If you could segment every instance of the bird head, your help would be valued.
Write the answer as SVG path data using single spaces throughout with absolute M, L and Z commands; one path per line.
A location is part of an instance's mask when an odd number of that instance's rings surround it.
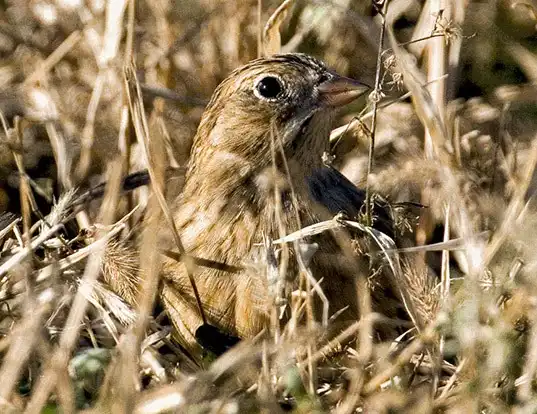
M 305 54 L 285 54 L 255 60 L 231 73 L 216 89 L 203 115 L 193 146 L 191 168 L 200 165 L 210 165 L 215 168 L 222 168 L 236 164 L 244 171 L 269 165 L 276 144 L 282 146 L 288 159 L 298 158 L 303 162 L 320 163 L 321 154 L 327 147 L 334 109 L 349 103 L 368 90 L 367 86 L 355 80 L 340 76 L 316 59 Z

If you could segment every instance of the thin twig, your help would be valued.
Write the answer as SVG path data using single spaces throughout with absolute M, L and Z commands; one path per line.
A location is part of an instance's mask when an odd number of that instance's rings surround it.
M 371 226 L 372 222 L 371 193 L 370 182 L 369 178 L 372 172 L 374 156 L 375 138 L 377 118 L 377 109 L 381 90 L 380 81 L 382 62 L 383 47 L 385 35 L 386 21 L 386 14 L 389 1 L 385 1 L 379 6 L 378 10 L 381 21 L 381 26 L 379 38 L 379 42 L 377 56 L 375 80 L 373 95 L 373 105 L 372 110 L 373 114 L 372 118 L 371 135 L 369 145 L 366 185 L 366 198 L 365 202 L 366 206 L 366 224 Z

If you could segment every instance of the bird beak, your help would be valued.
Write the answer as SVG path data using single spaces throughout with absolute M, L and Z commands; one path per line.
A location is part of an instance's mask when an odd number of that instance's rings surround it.
M 328 80 L 320 84 L 317 88 L 320 97 L 320 101 L 326 105 L 332 107 L 340 107 L 348 104 L 372 88 L 356 80 L 335 74 L 332 74 L 332 77 Z

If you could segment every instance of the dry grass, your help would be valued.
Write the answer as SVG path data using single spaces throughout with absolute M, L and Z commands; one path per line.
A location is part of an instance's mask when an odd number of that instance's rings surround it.
M 223 413 L 242 412 L 451 412 L 533 412 L 537 410 L 537 321 L 535 168 L 537 161 L 537 7 L 535 2 L 506 0 L 474 3 L 396 0 L 390 2 L 306 1 L 114 0 L 7 0 L 0 2 L 0 310 L 0 403 L 2 412 L 169 412 Z M 390 238 L 358 222 L 338 217 L 282 239 L 296 248 L 302 236 L 345 225 L 368 235 L 372 258 L 390 270 L 411 320 L 395 321 L 374 313 L 367 287 L 375 288 L 375 275 L 361 284 L 361 319 L 328 343 L 322 338 L 328 322 L 299 326 L 300 315 L 309 313 L 312 296 L 323 292 L 308 275 L 307 252 L 295 255 L 285 247 L 278 264 L 270 239 L 266 243 L 268 263 L 255 264 L 251 270 L 263 275 L 272 319 L 270 333 L 242 342 L 220 357 L 206 356 L 201 367 L 173 341 L 166 316 L 153 307 L 158 285 L 159 256 L 155 251 L 158 220 L 171 220 L 166 201 L 180 190 L 178 182 L 165 180 L 165 167 L 184 167 L 201 113 L 214 88 L 231 70 L 257 56 L 279 51 L 301 51 L 320 57 L 339 72 L 376 86 L 368 101 L 350 106 L 331 136 L 333 163 L 358 185 L 388 198 L 400 221 L 399 250 Z M 141 257 L 129 257 L 130 275 L 144 272 L 135 310 L 108 288 L 122 271 L 103 259 L 123 252 L 132 243 L 140 244 Z M 281 275 L 295 260 L 304 279 L 304 291 L 292 294 L 293 319 L 281 331 L 278 318 L 282 297 Z M 148 167 L 152 186 L 121 195 L 121 176 Z M 106 180 L 103 198 L 81 204 L 75 194 Z M 398 325 L 398 338 L 377 337 L 377 328 Z M 422 204 L 425 208 L 401 206 L 401 201 Z M 179 234 L 174 239 L 182 254 Z

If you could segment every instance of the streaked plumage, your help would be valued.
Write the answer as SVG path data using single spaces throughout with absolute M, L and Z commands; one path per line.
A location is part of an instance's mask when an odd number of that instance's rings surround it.
M 282 223 L 286 233 L 290 233 L 308 225 L 331 218 L 341 210 L 354 217 L 362 206 L 365 195 L 337 171 L 324 165 L 321 160 L 323 152 L 327 150 L 334 109 L 349 102 L 366 90 L 363 85 L 335 74 L 317 60 L 302 54 L 287 54 L 254 61 L 235 71 L 218 87 L 206 109 L 194 141 L 183 192 L 175 204 L 175 219 L 188 254 L 240 267 L 251 262 L 259 255 L 259 244 L 267 237 L 275 239 L 281 236 L 278 223 Z M 263 275 L 247 266 L 248 270 L 237 274 L 198 266 L 195 278 L 209 323 L 232 335 L 245 338 L 255 335 L 267 324 L 266 285 Z M 366 275 L 366 261 L 353 251 L 349 234 L 342 232 L 335 234 L 322 234 L 308 241 L 318 243 L 320 249 L 313 255 L 309 266 L 315 278 L 323 278 L 322 288 L 330 302 L 330 315 L 345 308 L 337 321 L 354 321 L 358 316 L 356 278 Z M 202 323 L 183 264 L 165 259 L 161 297 L 184 344 L 188 347 L 196 346 L 194 333 Z M 320 317 L 320 306 L 315 313 Z M 390 220 L 386 215 L 384 225 Z

